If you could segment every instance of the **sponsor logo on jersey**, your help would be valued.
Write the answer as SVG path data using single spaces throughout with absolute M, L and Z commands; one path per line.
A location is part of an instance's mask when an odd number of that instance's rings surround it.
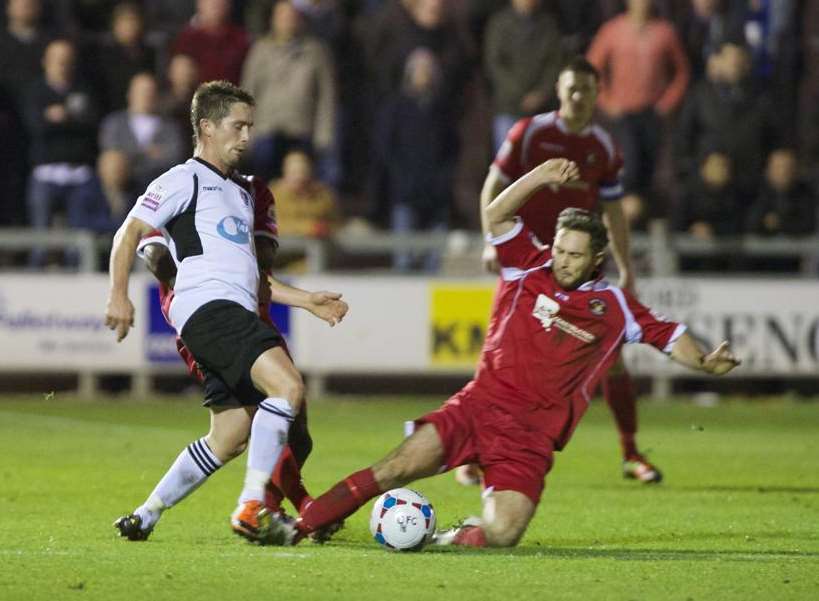
M 593 334 L 576 326 L 559 316 L 560 306 L 557 302 L 544 294 L 539 294 L 533 310 L 532 315 L 538 319 L 546 331 L 550 331 L 553 326 L 562 331 L 586 343 L 594 342 L 596 338 Z
M 211 186 L 204 186 L 202 187 L 203 191 L 212 192 L 212 191 L 216 191 L 221 192 L 222 190 L 221 186 L 215 185 Z
M 146 191 L 141 200 L 141 205 L 150 210 L 155 212 L 161 204 L 163 199 L 161 193 L 162 187 L 157 185 L 154 189 Z
M 236 216 L 229 216 L 222 219 L 217 226 L 217 233 L 222 237 L 232 242 L 239 244 L 246 244 L 250 242 L 249 228 L 246 221 Z
M 607 304 L 602 299 L 594 298 L 589 300 L 589 309 L 595 316 L 600 316 L 604 315 L 607 310 Z

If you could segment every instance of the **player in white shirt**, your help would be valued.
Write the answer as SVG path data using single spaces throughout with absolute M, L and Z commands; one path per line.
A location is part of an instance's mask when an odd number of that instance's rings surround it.
M 190 446 L 194 449 L 182 453 L 163 480 L 175 498 L 191 492 L 249 441 L 246 480 L 230 524 L 236 533 L 255 542 L 270 543 L 287 534 L 285 523 L 264 511 L 264 489 L 287 441 L 288 428 L 304 402 L 304 384 L 284 347 L 280 336 L 261 321 L 257 312 L 258 269 L 253 235 L 254 199 L 233 172 L 250 141 L 254 101 L 250 94 L 225 81 L 203 83 L 194 95 L 191 110 L 196 142 L 193 158 L 163 174 L 148 187 L 114 237 L 110 263 L 110 289 L 106 311 L 106 323 L 122 341 L 133 324 L 134 308 L 128 297 L 129 274 L 140 239 L 155 228 L 168 235 L 177 268 L 175 295 L 169 310 L 171 322 L 198 363 L 222 380 L 238 399 L 259 398 L 258 406 L 211 409 L 211 429 L 208 435 Z M 160 496 L 152 497 L 117 527 L 131 540 L 145 540 L 167 504 Z

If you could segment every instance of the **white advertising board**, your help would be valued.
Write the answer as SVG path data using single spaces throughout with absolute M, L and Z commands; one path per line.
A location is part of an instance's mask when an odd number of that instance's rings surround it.
M 136 309 L 137 325 L 122 343 L 117 343 L 115 335 L 104 326 L 104 313 L 109 281 L 106 276 L 97 274 L 58 275 L 54 274 L 33 274 L 29 275 L 0 275 L 0 365 L 3 371 L 35 371 L 50 372 L 84 370 L 97 372 L 126 371 L 143 366 L 144 318 L 144 280 L 136 278 L 131 287 L 131 296 Z
M 756 375 L 805 376 L 819 376 L 819 282 L 810 280 L 669 278 L 643 280 L 639 285 L 639 300 L 656 311 L 688 325 L 691 333 L 710 349 L 723 340 L 730 341 L 736 355 L 742 359 L 744 365 L 733 373 L 733 377 Z M 647 375 L 682 373 L 686 371 L 669 360 L 663 355 L 641 345 L 629 345 L 626 350 L 627 361 L 635 373 Z

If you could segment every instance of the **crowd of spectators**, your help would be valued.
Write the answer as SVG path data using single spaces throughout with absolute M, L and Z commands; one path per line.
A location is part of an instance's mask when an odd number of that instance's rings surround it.
M 625 155 L 625 212 L 636 227 L 655 217 L 666 217 L 673 228 L 704 239 L 737 234 L 800 236 L 815 233 L 819 171 L 819 0 L 142 0 L 6 0 L 0 35 L 0 178 L 0 226 L 74 227 L 106 232 L 114 230 L 147 182 L 191 154 L 190 98 L 199 82 L 223 78 L 246 87 L 257 98 L 256 135 L 245 169 L 269 181 L 282 200 L 283 230 L 323 237 L 340 225 L 342 216 L 362 216 L 397 231 L 476 227 L 478 190 L 491 158 L 516 118 L 556 108 L 554 88 L 560 66 L 580 52 L 602 71 L 599 118 L 614 133 Z

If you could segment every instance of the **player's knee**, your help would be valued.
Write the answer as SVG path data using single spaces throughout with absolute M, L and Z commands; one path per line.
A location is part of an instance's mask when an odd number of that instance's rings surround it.
M 270 386 L 270 390 L 265 392 L 270 396 L 276 396 L 287 399 L 293 409 L 294 413 L 298 413 L 301 408 L 305 393 L 305 387 L 303 379 L 300 374 L 296 372 L 279 379 L 276 383 Z
M 489 524 L 485 524 L 483 528 L 488 546 L 495 547 L 511 547 L 516 546 L 522 537 L 525 531 L 526 525 L 514 520 L 497 519 Z

